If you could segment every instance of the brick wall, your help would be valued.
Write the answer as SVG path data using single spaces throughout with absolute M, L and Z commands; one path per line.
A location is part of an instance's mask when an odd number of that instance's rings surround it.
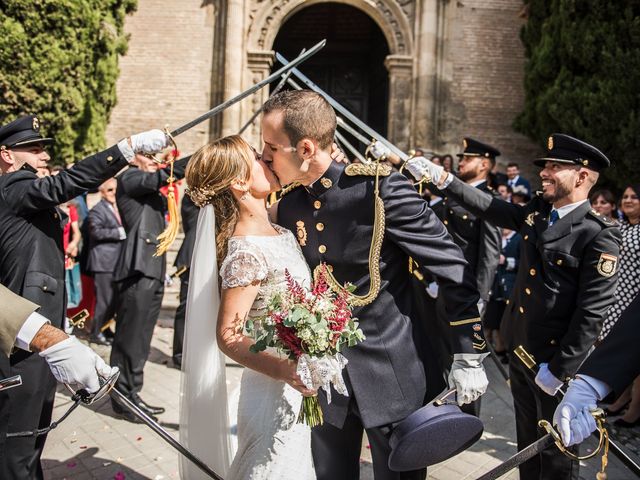
M 113 142 L 126 135 L 152 128 L 163 128 L 167 123 L 171 130 L 211 108 L 212 54 L 214 27 L 214 8 L 211 1 L 195 0 L 138 0 L 138 11 L 126 19 L 125 28 L 130 37 L 128 54 L 120 59 L 120 76 L 117 83 L 118 104 L 112 113 L 107 133 L 107 142 Z M 176 138 L 178 146 L 182 153 L 191 153 L 208 140 L 209 124 L 205 122 Z
M 449 77 L 444 93 L 447 99 L 440 118 L 440 141 L 446 145 L 448 151 L 458 152 L 462 136 L 468 135 L 495 145 L 503 153 L 499 159 L 502 164 L 512 161 L 519 162 L 522 170 L 536 183 L 537 170 L 531 165 L 531 159 L 539 155 L 541 150 L 525 137 L 513 130 L 512 123 L 522 108 L 524 99 L 523 81 L 524 51 L 519 38 L 519 31 L 525 20 L 519 16 L 523 4 L 521 0 L 462 0 L 449 3 L 448 22 L 448 37 L 446 58 L 450 62 Z

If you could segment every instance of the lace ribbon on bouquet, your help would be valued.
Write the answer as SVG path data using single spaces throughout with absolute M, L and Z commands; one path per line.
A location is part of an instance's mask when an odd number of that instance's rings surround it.
M 332 383 L 337 392 L 344 396 L 348 396 L 348 392 L 342 375 L 342 371 L 349 361 L 340 352 L 333 355 L 328 355 L 318 358 L 312 358 L 308 354 L 304 354 L 299 357 L 296 371 L 307 389 L 317 389 L 321 388 L 326 392 L 327 398 L 327 402 L 331 404 L 331 391 L 330 387 Z

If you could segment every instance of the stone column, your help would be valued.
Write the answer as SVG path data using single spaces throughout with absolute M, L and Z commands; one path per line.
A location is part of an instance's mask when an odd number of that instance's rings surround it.
M 253 85 L 270 75 L 274 57 L 273 51 L 251 51 L 247 53 L 249 76 L 250 84 Z M 254 113 L 260 109 L 269 96 L 269 86 L 266 86 L 244 101 L 244 108 L 243 123 L 249 119 Z M 260 123 L 261 116 L 259 115 L 252 124 L 245 132 L 243 136 L 257 148 L 262 144 L 261 136 Z
M 389 73 L 389 98 L 388 121 L 388 136 L 389 140 L 401 149 L 406 151 L 410 148 L 411 120 L 411 116 L 413 89 L 413 57 L 405 55 L 388 55 L 385 60 L 385 65 Z
M 239 94 L 243 89 L 242 75 L 244 64 L 244 0 L 227 0 L 226 13 L 227 24 L 226 25 L 226 45 L 224 73 L 225 73 L 224 94 L 224 99 L 227 100 Z M 225 136 L 237 133 L 241 125 L 241 106 L 237 104 L 223 111 L 223 116 L 222 135 Z

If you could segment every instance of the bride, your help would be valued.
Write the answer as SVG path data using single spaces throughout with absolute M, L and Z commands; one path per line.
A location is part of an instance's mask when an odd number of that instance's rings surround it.
M 180 415 L 180 438 L 183 444 L 225 479 L 314 479 L 309 427 L 296 422 L 303 396 L 316 393 L 305 388 L 296 372 L 296 364 L 274 352 L 251 353 L 248 348 L 255 342 L 243 331 L 244 323 L 260 314 L 266 299 L 274 289 L 283 288 L 285 267 L 300 284 L 310 286 L 310 272 L 292 232 L 270 222 L 266 206 L 266 196 L 280 188 L 278 181 L 252 148 L 238 136 L 231 136 L 206 144 L 191 157 L 186 173 L 190 197 L 200 207 L 187 304 Z M 223 353 L 245 367 L 241 382 L 237 421 L 238 449 L 233 461 Z M 209 478 L 182 456 L 180 462 L 181 478 L 190 480 Z

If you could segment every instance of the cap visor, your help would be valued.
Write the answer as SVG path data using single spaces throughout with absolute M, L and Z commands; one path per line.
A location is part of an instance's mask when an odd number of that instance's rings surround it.
M 547 157 L 543 157 L 545 158 L 540 158 L 536 159 L 533 163 L 537 166 L 544 167 L 547 161 L 550 161 L 560 163 L 568 164 L 577 165 L 574 161 L 565 159 L 553 158 Z
M 53 143 L 53 138 L 32 138 L 34 139 L 29 139 L 18 142 L 14 144 L 9 147 L 25 147 L 35 145 L 40 145 L 44 146 L 49 145 Z

